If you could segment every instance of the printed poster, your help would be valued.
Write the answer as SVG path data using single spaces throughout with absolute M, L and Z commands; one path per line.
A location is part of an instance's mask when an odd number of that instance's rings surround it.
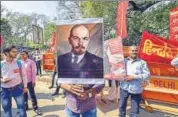
M 56 46 L 57 50 L 57 67 L 58 79 L 58 83 L 77 84 L 103 84 L 104 82 L 104 75 L 103 54 L 103 19 L 97 18 L 89 18 L 85 19 L 63 21 L 60 21 L 57 25 L 57 34 L 56 32 L 57 40 Z

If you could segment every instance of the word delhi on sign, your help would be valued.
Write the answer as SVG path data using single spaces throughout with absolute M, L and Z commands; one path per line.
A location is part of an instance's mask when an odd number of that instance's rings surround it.
M 151 82 L 154 86 L 155 87 L 165 88 L 170 89 L 177 90 L 178 88 L 178 81 L 176 80 L 165 79 L 157 78 L 151 78 L 150 80 L 150 84 Z

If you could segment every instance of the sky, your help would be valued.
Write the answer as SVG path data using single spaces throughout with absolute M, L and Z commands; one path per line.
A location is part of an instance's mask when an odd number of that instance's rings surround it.
M 1 4 L 6 6 L 7 8 L 8 9 L 14 11 L 23 13 L 28 14 L 32 13 L 33 12 L 46 15 L 50 17 L 50 19 L 52 19 L 56 16 L 57 12 L 56 14 L 57 1 L 1 1 Z

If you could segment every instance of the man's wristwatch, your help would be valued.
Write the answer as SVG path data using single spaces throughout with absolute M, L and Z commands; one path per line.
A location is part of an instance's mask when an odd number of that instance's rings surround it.
M 91 98 L 93 96 L 91 92 L 89 94 L 88 92 L 88 97 Z

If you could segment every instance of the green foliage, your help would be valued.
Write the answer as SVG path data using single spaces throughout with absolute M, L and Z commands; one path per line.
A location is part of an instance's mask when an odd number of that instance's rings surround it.
M 6 19 L 1 19 L 1 30 L 2 34 L 5 39 L 5 42 L 3 46 L 6 46 L 8 44 L 13 44 L 17 46 L 22 46 L 20 45 L 27 46 L 28 46 L 28 43 L 30 35 L 32 35 L 33 31 L 32 26 L 34 24 L 41 24 L 40 27 L 45 27 L 46 25 L 49 21 L 48 17 L 42 14 L 33 13 L 31 14 L 25 14 L 18 12 L 14 12 L 4 7 L 6 6 L 2 6 L 1 14 L 3 18 L 5 18 Z
M 12 35 L 12 29 L 7 19 L 3 18 L 1 19 L 0 19 L 1 33 L 3 37 L 4 41 L 3 39 L 3 46 L 8 43 L 9 43 L 9 39 Z
M 56 32 L 56 24 L 54 23 L 49 23 L 45 26 L 44 31 L 44 36 L 45 42 L 49 42 L 51 38 L 51 34 L 54 32 Z
M 178 6 L 178 2 L 175 4 L 171 3 L 171 4 L 160 6 L 162 7 L 156 7 L 158 8 L 150 12 L 146 12 L 140 13 L 134 16 L 130 14 L 128 14 L 129 18 L 127 18 L 128 36 L 127 41 L 129 41 L 130 45 L 134 43 L 134 44 L 138 44 L 140 40 L 140 35 L 141 37 L 142 32 L 146 30 L 154 34 L 156 34 L 168 39 L 169 37 L 169 15 L 170 9 L 174 8 L 174 7 Z
M 10 30 L 12 30 L 10 25 L 9 24 L 8 20 L 7 20 L 4 18 L 3 18 L 1 19 L 0 20 L 1 32 L 4 37 L 11 36 L 12 31 Z
M 139 43 L 142 32 L 146 30 L 152 33 L 157 34 L 166 38 L 170 37 L 169 36 L 169 12 L 171 8 L 178 7 L 178 2 L 173 2 L 167 5 L 161 4 L 161 6 L 157 6 L 157 8 L 149 12 L 146 12 L 147 9 L 151 7 L 158 2 L 150 1 L 139 1 L 135 4 L 140 8 L 144 9 L 143 13 L 137 9 L 137 10 L 132 9 L 128 10 L 127 19 L 128 39 L 124 39 L 124 44 L 127 45 L 137 44 Z M 104 1 L 93 1 L 89 1 L 81 2 L 80 6 L 82 11 L 84 15 L 84 17 L 93 17 L 91 18 L 99 17 L 103 17 L 104 21 L 104 32 L 105 40 L 117 36 L 115 35 L 116 29 L 116 17 L 117 9 L 118 2 Z M 133 7 L 131 6 L 129 5 L 129 7 Z
M 92 0 L 88 1 L 81 2 L 80 6 L 82 11 L 83 11 L 84 17 L 96 18 L 101 17 L 104 19 L 104 39 L 108 39 L 114 37 L 115 37 L 116 18 L 116 15 L 117 11 L 116 13 L 117 3 L 119 2 L 115 1 L 117 2 L 105 1 L 90 1 Z

